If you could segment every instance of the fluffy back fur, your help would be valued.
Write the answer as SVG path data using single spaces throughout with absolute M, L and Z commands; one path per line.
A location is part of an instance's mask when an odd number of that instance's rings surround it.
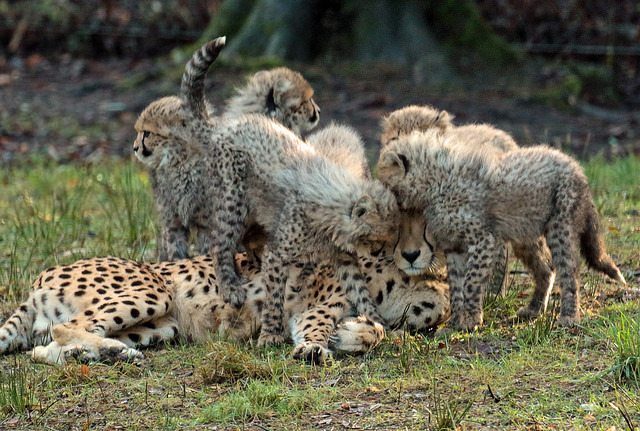
M 349 126 L 337 124 L 332 122 L 330 125 L 309 135 L 306 140 L 316 151 L 335 163 L 343 166 L 351 172 L 354 176 L 364 178 L 371 178 L 370 170 L 366 156 L 363 142 L 356 130 Z
M 280 67 L 269 71 L 261 71 L 252 76 L 244 87 L 237 89 L 237 94 L 231 97 L 226 103 L 226 108 L 222 118 L 235 118 L 248 113 L 256 113 L 263 114 L 279 122 L 299 135 L 312 129 L 316 126 L 319 120 L 320 109 L 313 98 L 314 90 L 301 74 L 284 67 Z
M 381 148 L 385 147 L 391 142 L 397 139 L 401 136 L 409 134 L 415 131 L 426 131 L 433 128 L 443 131 L 450 129 L 452 125 L 451 121 L 454 117 L 446 111 L 437 109 L 427 105 L 421 106 L 411 105 L 395 111 L 390 114 L 382 120 L 381 125 L 382 129 L 381 138 Z

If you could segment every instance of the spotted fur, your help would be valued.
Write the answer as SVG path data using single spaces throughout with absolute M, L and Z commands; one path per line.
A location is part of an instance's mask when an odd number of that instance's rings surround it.
M 577 162 L 558 151 L 542 146 L 507 152 L 496 161 L 490 162 L 480 153 L 466 153 L 447 143 L 446 136 L 434 130 L 402 138 L 382 151 L 378 166 L 380 179 L 393 190 L 402 208 L 422 211 L 428 226 L 439 246 L 447 255 L 447 265 L 449 274 L 452 315 L 449 325 L 455 329 L 473 330 L 482 323 L 482 305 L 484 290 L 496 245 L 507 242 L 523 248 L 535 248 L 544 235 L 562 292 L 559 324 L 570 325 L 579 321 L 579 289 L 575 253 L 579 247 L 589 266 L 604 273 L 613 279 L 624 283 L 624 278 L 605 250 L 598 218 L 586 178 Z
M 313 98 L 314 90 L 300 73 L 291 70 L 285 67 L 270 70 L 258 72 L 250 78 L 246 85 L 236 90 L 236 94 L 227 100 L 223 119 L 235 118 L 248 113 L 262 114 L 279 122 L 299 135 L 311 130 L 318 124 L 320 113 L 320 109 Z
M 201 341 L 212 331 L 224 333 L 240 341 L 256 336 L 260 328 L 261 312 L 267 299 L 266 289 L 256 266 L 243 255 L 237 255 L 236 264 L 243 276 L 251 281 L 242 287 L 247 291 L 247 300 L 241 309 L 236 309 L 226 304 L 220 295 L 212 258 L 203 256 L 173 262 L 143 263 L 113 257 L 84 259 L 69 265 L 57 266 L 43 271 L 34 283 L 30 296 L 0 328 L 0 354 L 32 348 L 34 360 L 51 363 L 63 363 L 71 358 L 86 361 L 132 360 L 142 358 L 140 348 L 180 338 L 186 341 Z M 297 278 L 302 268 L 298 265 L 291 268 L 286 288 L 284 313 L 290 329 L 289 335 L 294 342 L 293 357 L 319 364 L 326 360 L 331 351 L 342 353 L 363 353 L 375 347 L 385 335 L 381 325 L 363 316 L 357 315 L 332 267 L 324 264 L 312 272 L 308 289 L 302 290 Z M 428 330 L 444 320 L 448 312 L 447 286 L 444 282 L 427 274 L 410 278 L 396 270 L 386 248 L 371 254 L 360 255 L 360 263 L 370 294 L 376 301 L 387 324 L 393 327 L 405 322 L 410 329 Z

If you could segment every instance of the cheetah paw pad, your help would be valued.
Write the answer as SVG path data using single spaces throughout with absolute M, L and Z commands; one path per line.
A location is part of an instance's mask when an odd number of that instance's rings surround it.
M 304 342 L 295 348 L 292 355 L 294 359 L 299 360 L 315 365 L 320 365 L 325 363 L 329 355 L 329 350 L 323 346 L 319 344 L 311 342 Z

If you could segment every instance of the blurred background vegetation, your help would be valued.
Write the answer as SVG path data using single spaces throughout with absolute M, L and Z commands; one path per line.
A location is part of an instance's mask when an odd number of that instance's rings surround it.
M 379 120 L 387 112 L 409 104 L 431 104 L 450 111 L 458 122 L 489 122 L 511 133 L 522 146 L 543 142 L 584 158 L 602 154 L 606 159 L 640 152 L 640 0 L 108 0 L 0 0 L 0 162 L 22 160 L 27 154 L 42 153 L 55 160 L 99 160 L 105 154 L 129 156 L 134 117 L 154 98 L 175 92 L 186 61 L 203 41 L 226 34 L 228 43 L 207 81 L 207 95 L 219 107 L 249 72 L 284 64 L 302 72 L 316 90 L 316 97 L 323 110 L 321 122 L 332 120 L 352 123 L 363 136 L 372 162 L 376 157 Z
M 636 0 L 436 0 L 166 0 L 36 0 L 16 1 L 1 0 L 0 5 L 0 57 L 4 59 L 36 53 L 51 56 L 67 54 L 82 57 L 114 57 L 137 58 L 166 54 L 173 48 L 187 45 L 222 34 L 229 36 L 229 45 L 224 55 L 273 56 L 288 59 L 307 61 L 322 59 L 384 60 L 420 66 L 430 72 L 436 68 L 450 72 L 448 67 L 473 68 L 482 65 L 504 66 L 516 64 L 525 54 L 585 62 L 589 64 L 572 67 L 542 78 L 559 82 L 558 97 L 574 94 L 596 103 L 622 102 L 635 105 L 640 103 L 639 46 L 640 3 Z

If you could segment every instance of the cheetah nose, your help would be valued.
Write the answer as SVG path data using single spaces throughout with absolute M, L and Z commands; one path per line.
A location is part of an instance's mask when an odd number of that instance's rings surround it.
M 133 149 L 134 152 L 137 152 L 138 150 L 138 146 L 134 146 Z
M 406 259 L 409 263 L 413 263 L 419 256 L 421 252 L 419 251 L 421 250 L 414 250 L 416 251 L 408 252 L 401 252 L 402 257 Z

